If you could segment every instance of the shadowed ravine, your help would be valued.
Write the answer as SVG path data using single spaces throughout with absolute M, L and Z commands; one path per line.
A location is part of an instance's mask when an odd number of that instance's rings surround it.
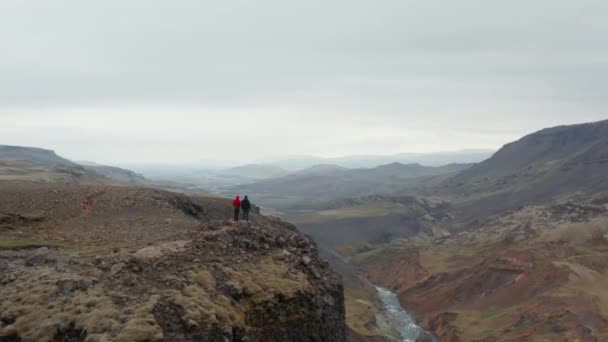
M 402 342 L 431 341 L 436 341 L 436 339 L 428 332 L 416 324 L 415 320 L 404 309 L 400 304 L 396 295 L 391 290 L 376 286 L 377 291 L 380 298 L 385 307 L 391 326 L 401 334 Z

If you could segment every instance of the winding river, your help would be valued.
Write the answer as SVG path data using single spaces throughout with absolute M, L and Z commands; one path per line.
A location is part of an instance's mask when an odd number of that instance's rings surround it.
M 389 290 L 381 287 L 376 286 L 379 297 L 385 306 L 387 315 L 391 325 L 394 329 L 398 331 L 401 336 L 403 342 L 415 342 L 421 339 L 425 341 L 438 341 L 431 334 L 416 324 L 416 323 L 412 316 L 406 312 L 400 304 L 396 294 Z

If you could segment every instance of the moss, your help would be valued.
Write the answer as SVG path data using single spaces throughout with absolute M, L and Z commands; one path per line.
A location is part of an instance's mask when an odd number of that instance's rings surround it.
M 120 342 L 161 341 L 163 338 L 162 328 L 156 322 L 152 311 L 154 307 L 158 302 L 159 296 L 152 296 L 146 303 L 137 308 L 134 316 L 129 319 L 119 335 L 118 334 L 117 341 Z
M 108 333 L 117 334 L 120 330 L 121 326 L 120 322 L 121 312 L 111 300 L 94 289 L 85 293 L 81 293 L 75 296 L 72 303 L 80 307 L 82 312 L 78 317 L 76 327 L 86 331 L 90 334 L 97 334 Z
M 101 288 L 91 288 L 86 291 L 79 291 L 67 296 L 59 296 L 54 283 L 58 280 L 50 276 L 50 284 L 32 285 L 41 281 L 40 277 L 32 277 L 18 288 L 0 289 L 0 297 L 13 299 L 0 303 L 0 316 L 6 321 L 14 320 L 14 323 L 0 328 L 0 335 L 18 335 L 25 341 L 40 341 L 51 340 L 58 329 L 66 329 L 72 326 L 88 333 L 87 341 L 158 341 L 163 339 L 162 329 L 155 320 L 153 310 L 160 296 L 182 307 L 184 312 L 181 318 L 191 328 L 204 327 L 219 323 L 237 327 L 245 327 L 245 311 L 250 299 L 238 305 L 235 301 L 216 291 L 214 279 L 209 272 L 196 272 L 193 278 L 196 282 L 180 290 L 168 290 L 150 298 L 142 305 L 131 303 L 127 306 L 136 308 L 134 313 L 125 312 L 123 308 L 114 303 L 109 295 Z M 261 301 L 274 295 L 279 290 L 287 295 L 305 288 L 297 285 L 291 276 L 284 281 L 274 280 L 265 289 L 259 288 L 260 292 L 255 294 L 255 301 Z M 234 270 L 231 275 L 236 277 L 236 281 L 257 281 L 261 280 L 246 270 L 247 276 Z M 276 272 L 272 267 L 270 273 Z
M 72 326 L 79 330 L 85 331 L 90 335 L 94 335 L 93 340 L 116 340 L 112 336 L 116 336 L 125 329 L 131 336 L 135 336 L 135 331 L 142 331 L 138 321 L 125 325 L 120 320 L 126 317 L 123 310 L 112 302 L 111 298 L 99 286 L 90 288 L 86 291 L 76 291 L 70 296 L 59 296 L 56 285 L 60 275 L 53 273 L 47 268 L 29 270 L 29 274 L 23 273 L 19 275 L 22 280 L 18 286 L 9 286 L 0 288 L 0 298 L 11 298 L 12 300 L 0 303 L 0 315 L 4 320 L 16 319 L 13 324 L 0 328 L 0 334 L 9 335 L 13 333 L 18 335 L 25 341 L 38 341 L 51 340 L 58 329 L 65 329 Z M 144 307 L 145 311 L 140 310 L 130 319 L 137 319 L 142 317 L 153 320 L 150 307 Z M 147 315 L 142 313 L 147 310 Z
M 216 288 L 216 283 L 215 279 L 211 273 L 207 271 L 202 271 L 198 272 L 191 272 L 190 277 L 193 281 L 207 291 L 212 292 L 214 292 Z
M 127 322 L 125 327 L 117 339 L 118 342 L 160 341 L 163 339 L 163 335 L 161 327 L 157 325 L 153 319 L 141 318 L 133 318 Z
M 531 337 L 531 342 L 552 342 L 556 341 L 563 340 L 564 336 L 559 334 L 556 334 L 550 333 L 548 334 L 544 334 L 536 336 Z
M 59 294 L 57 284 L 66 278 L 80 280 L 85 278 L 73 272 L 85 264 L 58 268 L 52 267 L 23 267 L 11 269 L 17 280 L 9 286 L 0 287 L 0 312 L 3 321 L 12 323 L 0 325 L 0 336 L 18 335 L 24 341 L 51 341 L 58 330 L 69 329 L 87 332 L 87 341 L 154 341 L 163 339 L 163 332 L 155 318 L 155 306 L 162 298 L 183 308 L 182 321 L 192 328 L 206 328 L 213 324 L 223 324 L 246 329 L 245 312 L 251 307 L 265 301 L 273 302 L 276 296 L 291 298 L 299 292 L 312 290 L 306 274 L 290 268 L 279 252 L 246 263 L 236 264 L 234 268 L 217 269 L 211 271 L 194 266 L 184 274 L 178 274 L 180 281 L 186 278 L 186 287 L 179 289 L 157 289 L 154 296 L 144 292 L 132 297 L 120 292 L 129 291 L 133 288 L 121 288 L 120 278 L 102 278 L 98 269 L 87 274 L 87 279 L 92 276 L 102 281 L 85 289 L 81 288 Z M 109 241 L 79 244 L 62 241 L 46 241 L 28 237 L 7 234 L 0 234 L 0 249 L 20 249 L 44 246 L 54 247 L 62 254 L 73 254 L 87 261 L 122 244 Z M 233 293 L 225 285 L 233 286 L 241 295 L 232 297 Z
M 225 296 L 216 292 L 215 285 L 215 281 L 212 275 L 206 271 L 200 272 L 191 272 L 191 278 L 197 281 L 192 285 L 188 286 L 180 290 L 173 290 L 166 292 L 165 296 L 168 301 L 176 304 L 183 308 L 184 313 L 181 319 L 188 325 L 192 327 L 205 326 L 210 326 L 211 324 L 222 323 L 237 326 L 244 326 L 244 319 L 242 309 L 235 306 L 233 302 Z
M 39 248 L 44 246 L 49 247 L 60 248 L 68 246 L 68 243 L 64 241 L 55 241 L 39 240 L 31 238 L 16 237 L 6 236 L 2 236 L 0 239 L 0 250 L 11 250 L 34 249 Z
M 360 335 L 367 336 L 372 336 L 376 335 L 369 329 L 375 323 L 375 317 L 378 311 L 374 305 L 371 298 L 369 298 L 369 294 L 364 290 L 357 290 L 349 289 L 345 291 L 345 300 L 346 322 L 349 327 Z
M 309 291 L 311 287 L 305 274 L 301 272 L 291 272 L 285 262 L 276 261 L 275 256 L 270 256 L 262 257 L 252 264 L 244 265 L 238 269 L 225 268 L 223 271 L 231 283 L 236 287 L 242 289 L 243 293 L 251 297 L 254 302 L 260 302 L 270 300 L 275 296 L 279 294 L 286 298 L 290 298 L 298 292 Z

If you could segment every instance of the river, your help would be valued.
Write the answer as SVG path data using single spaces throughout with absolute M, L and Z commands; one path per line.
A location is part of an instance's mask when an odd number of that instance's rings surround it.
M 428 332 L 421 327 L 417 325 L 413 317 L 401 306 L 396 294 L 389 290 L 381 287 L 376 286 L 379 297 L 385 306 L 387 315 L 391 325 L 394 329 L 398 331 L 401 336 L 403 342 L 415 342 L 419 340 L 430 341 L 436 341 L 436 339 Z

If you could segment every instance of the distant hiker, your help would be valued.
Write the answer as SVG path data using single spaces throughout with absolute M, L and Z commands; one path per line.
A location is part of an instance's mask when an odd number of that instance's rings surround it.
M 234 221 L 238 221 L 239 219 L 239 215 L 241 204 L 240 196 L 237 195 L 233 202 L 234 212 Z
M 249 221 L 249 213 L 251 208 L 251 204 L 248 198 L 248 196 L 245 196 L 243 201 L 241 203 L 241 207 L 243 210 L 243 220 L 248 221 Z

